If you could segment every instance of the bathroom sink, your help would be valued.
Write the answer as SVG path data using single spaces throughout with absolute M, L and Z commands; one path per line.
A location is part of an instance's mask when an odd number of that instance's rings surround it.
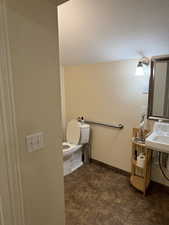
M 169 124 L 167 123 L 156 122 L 154 126 L 152 134 L 147 137 L 145 142 L 147 147 L 153 150 L 169 153 Z

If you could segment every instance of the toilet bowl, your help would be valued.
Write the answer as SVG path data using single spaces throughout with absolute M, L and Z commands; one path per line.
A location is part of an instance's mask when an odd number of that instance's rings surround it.
M 71 144 L 67 142 L 63 142 L 62 144 L 63 150 L 63 157 L 65 158 L 70 156 L 76 151 L 82 147 L 82 145 L 77 145 Z
M 77 120 L 72 120 L 68 123 L 66 131 L 66 142 L 63 142 L 62 145 L 63 155 L 64 171 L 64 175 L 67 175 L 71 173 L 78 168 L 83 165 L 82 157 L 83 151 L 83 145 L 89 142 L 90 126 L 87 124 L 78 122 Z

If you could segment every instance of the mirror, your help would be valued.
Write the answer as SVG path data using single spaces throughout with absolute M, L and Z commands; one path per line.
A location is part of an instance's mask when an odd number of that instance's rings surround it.
M 148 112 L 148 117 L 150 120 L 152 116 L 153 117 L 165 118 L 169 119 L 169 56 L 164 56 L 166 57 L 153 57 L 151 61 L 151 73 L 149 89 L 149 93 Z

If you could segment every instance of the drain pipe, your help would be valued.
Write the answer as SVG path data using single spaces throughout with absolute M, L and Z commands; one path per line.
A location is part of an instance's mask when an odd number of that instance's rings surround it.
M 159 152 L 159 166 L 162 173 L 165 179 L 169 181 L 169 177 L 165 174 L 164 170 L 163 170 L 161 161 L 162 159 L 161 160 L 162 156 L 162 154 L 163 153 Z

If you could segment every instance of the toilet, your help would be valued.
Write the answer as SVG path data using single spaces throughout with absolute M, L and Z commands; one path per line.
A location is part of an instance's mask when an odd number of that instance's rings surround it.
M 90 128 L 90 127 L 88 124 L 79 122 L 77 120 L 73 119 L 68 123 L 66 131 L 66 142 L 63 142 L 62 144 L 63 150 L 63 154 L 64 172 L 64 176 L 69 174 L 76 170 L 78 168 L 83 165 L 82 157 L 82 153 L 83 145 L 89 142 Z

